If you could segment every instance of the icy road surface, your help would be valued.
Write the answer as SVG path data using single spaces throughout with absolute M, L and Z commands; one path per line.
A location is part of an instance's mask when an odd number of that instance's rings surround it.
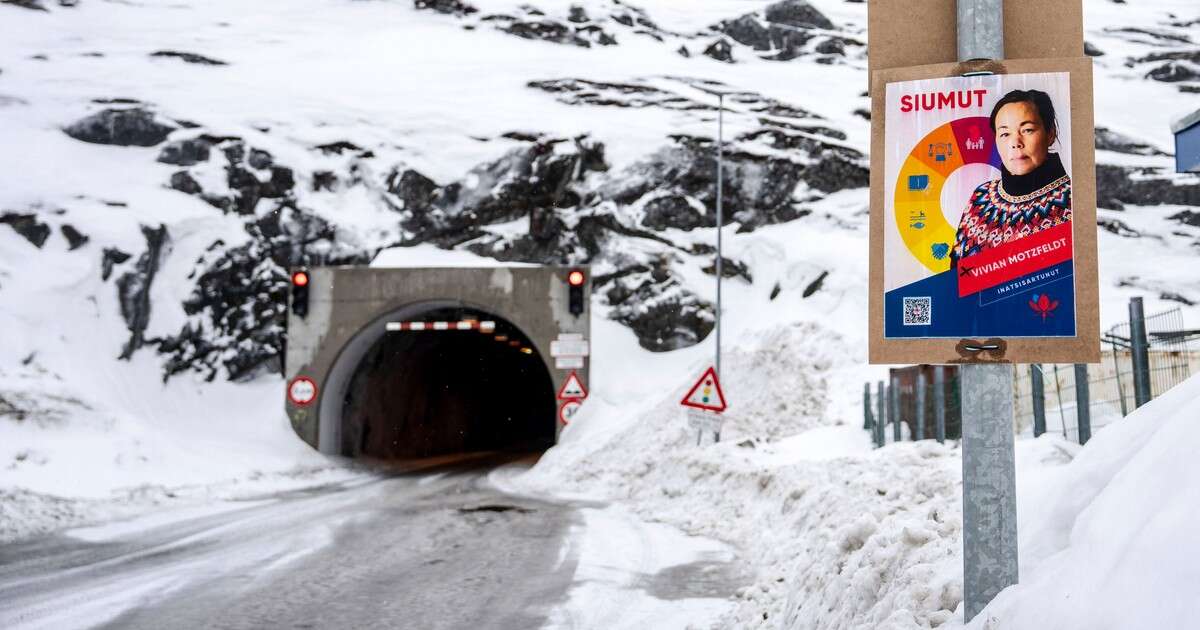
M 148 516 L 134 521 L 81 529 L 0 547 L 0 626 L 9 630 L 44 628 L 419 628 L 666 628 L 707 627 L 731 608 L 730 594 L 754 578 L 741 569 L 730 549 L 714 541 L 689 537 L 663 525 L 647 524 L 616 507 L 507 495 L 486 480 L 503 459 L 489 458 L 410 473 L 374 477 L 311 490 L 271 495 L 256 500 Z

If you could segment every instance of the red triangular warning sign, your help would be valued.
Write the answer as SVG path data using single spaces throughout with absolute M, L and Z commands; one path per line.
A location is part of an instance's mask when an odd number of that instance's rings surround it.
M 681 405 L 714 412 L 723 412 L 727 406 L 714 368 L 710 366 L 682 400 Z
M 587 390 L 583 385 L 576 372 L 573 369 L 558 391 L 557 398 L 561 400 L 577 399 L 581 400 L 588 396 Z

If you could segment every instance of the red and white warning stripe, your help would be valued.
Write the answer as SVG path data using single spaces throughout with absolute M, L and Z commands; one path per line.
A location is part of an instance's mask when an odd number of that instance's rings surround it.
M 494 321 L 463 320 L 455 322 L 441 321 L 428 322 L 422 321 L 390 322 L 386 324 L 386 331 L 418 331 L 477 330 L 484 333 L 492 333 L 497 325 Z

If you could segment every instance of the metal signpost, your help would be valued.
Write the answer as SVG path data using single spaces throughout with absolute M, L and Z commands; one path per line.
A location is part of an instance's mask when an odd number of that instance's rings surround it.
M 963 478 L 964 610 L 969 623 L 1000 591 L 1018 581 L 1012 370 L 1020 363 L 1096 363 L 1099 359 L 1098 283 L 1096 270 L 1094 128 L 1091 60 L 1083 52 L 1082 6 L 1079 0 L 953 0 L 872 0 L 868 9 L 872 141 L 871 162 L 870 361 L 876 364 L 958 364 Z M 991 225 L 990 202 L 958 198 L 955 186 L 1045 200 L 1045 219 L 1036 230 L 999 241 L 978 239 L 971 226 Z M 1048 123 L 1039 128 L 1048 139 L 1026 155 L 1023 140 L 999 132 L 1019 124 L 1020 108 L 1033 106 Z M 944 441 L 945 397 L 943 369 L 934 369 L 935 437 Z M 898 429 L 897 383 L 891 383 L 892 395 L 879 403 Z M 1050 184 L 1023 193 L 1020 177 L 1035 171 Z M 924 437 L 919 396 L 914 438 Z M 953 187 L 945 183 L 960 173 L 968 176 Z
M 964 592 L 965 619 L 970 620 L 1003 589 L 1018 582 L 1017 532 L 1012 387 L 1013 367 L 1008 364 L 966 364 L 961 370 L 963 486 Z M 958 61 L 1004 59 L 1003 0 L 958 0 Z

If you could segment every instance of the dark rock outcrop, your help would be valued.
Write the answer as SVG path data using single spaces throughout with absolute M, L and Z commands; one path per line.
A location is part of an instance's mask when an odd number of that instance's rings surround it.
M 203 65 L 210 65 L 219 66 L 228 65 L 227 62 L 211 58 L 195 53 L 167 50 L 160 50 L 153 53 L 149 56 L 163 58 L 176 58 L 188 63 Z
M 210 381 L 222 373 L 232 380 L 248 379 L 263 371 L 281 372 L 284 346 L 289 267 L 311 265 L 367 264 L 374 253 L 356 250 L 338 241 L 335 227 L 318 217 L 285 203 L 245 227 L 252 238 L 242 246 L 226 249 L 221 241 L 215 242 L 197 264 L 199 273 L 193 293 L 182 305 L 190 319 L 177 334 L 159 341 L 159 351 L 167 356 L 163 378 L 188 370 L 204 373 Z
M 687 197 L 675 194 L 658 197 L 647 202 L 644 206 L 642 224 L 648 228 L 656 230 L 662 230 L 670 227 L 687 231 L 707 225 L 711 226 L 715 225 L 715 214 L 706 217 L 703 210 L 699 211 L 690 204 Z
M 124 252 L 117 248 L 104 248 L 101 263 L 101 274 L 102 280 L 108 280 L 112 272 L 115 265 L 123 264 L 131 258 L 131 254 Z
M 47 224 L 39 222 L 35 214 L 23 214 L 7 212 L 0 216 L 0 223 L 6 224 L 40 250 L 51 233 L 51 229 Z
M 728 40 L 722 38 L 715 41 L 704 50 L 703 54 L 716 60 L 728 63 L 734 63 L 734 58 L 732 52 L 732 47 Z
M 1141 205 L 1158 205 L 1163 204 L 1193 206 L 1200 206 L 1200 180 L 1190 183 L 1177 183 L 1170 179 L 1164 178 L 1154 169 L 1137 169 L 1111 165 L 1096 165 L 1097 189 L 1097 205 L 1100 207 L 1121 210 L 1126 204 Z
M 181 166 L 190 166 L 209 160 L 212 143 L 203 138 L 191 138 L 171 142 L 164 146 L 157 158 L 157 162 Z
M 73 226 L 69 224 L 63 224 L 60 228 L 61 233 L 68 242 L 68 249 L 73 251 L 81 247 L 90 240 L 88 236 L 84 235 Z
M 1164 156 L 1168 154 L 1148 144 L 1119 133 L 1115 132 L 1103 127 L 1095 127 L 1095 150 L 1105 150 L 1128 154 L 1151 156 Z
M 130 332 L 130 337 L 118 358 L 126 360 L 130 359 L 135 351 L 147 344 L 144 336 L 151 314 L 150 288 L 158 271 L 169 236 L 165 225 L 161 225 L 157 228 L 142 226 L 142 231 L 147 241 L 147 250 L 138 260 L 133 271 L 123 274 L 116 282 L 121 314 Z
M 432 10 L 440 13 L 459 16 L 464 16 L 478 12 L 478 9 L 466 3 L 459 0 L 414 0 L 414 7 L 419 10 Z
M 757 50 L 769 50 L 771 46 L 770 31 L 752 14 L 747 14 L 739 18 L 721 23 L 718 28 L 731 38 L 740 43 L 751 47 Z
M 90 143 L 127 146 L 153 146 L 163 142 L 174 128 L 157 121 L 153 113 L 140 107 L 130 109 L 107 109 L 79 120 L 64 128 L 64 132 L 75 139 Z
M 1177 221 L 1183 224 L 1195 227 L 1200 227 L 1200 212 L 1185 210 L 1169 217 L 1169 219 Z
M 714 327 L 714 309 L 713 305 L 684 290 L 664 266 L 657 266 L 612 279 L 605 295 L 612 307 L 611 318 L 630 327 L 637 337 L 640 346 L 655 353 L 692 346 L 704 340 Z
M 804 27 L 824 29 L 833 29 L 834 25 L 827 17 L 804 0 L 784 0 L 768 6 L 765 11 L 765 18 L 769 22 L 796 27 Z

